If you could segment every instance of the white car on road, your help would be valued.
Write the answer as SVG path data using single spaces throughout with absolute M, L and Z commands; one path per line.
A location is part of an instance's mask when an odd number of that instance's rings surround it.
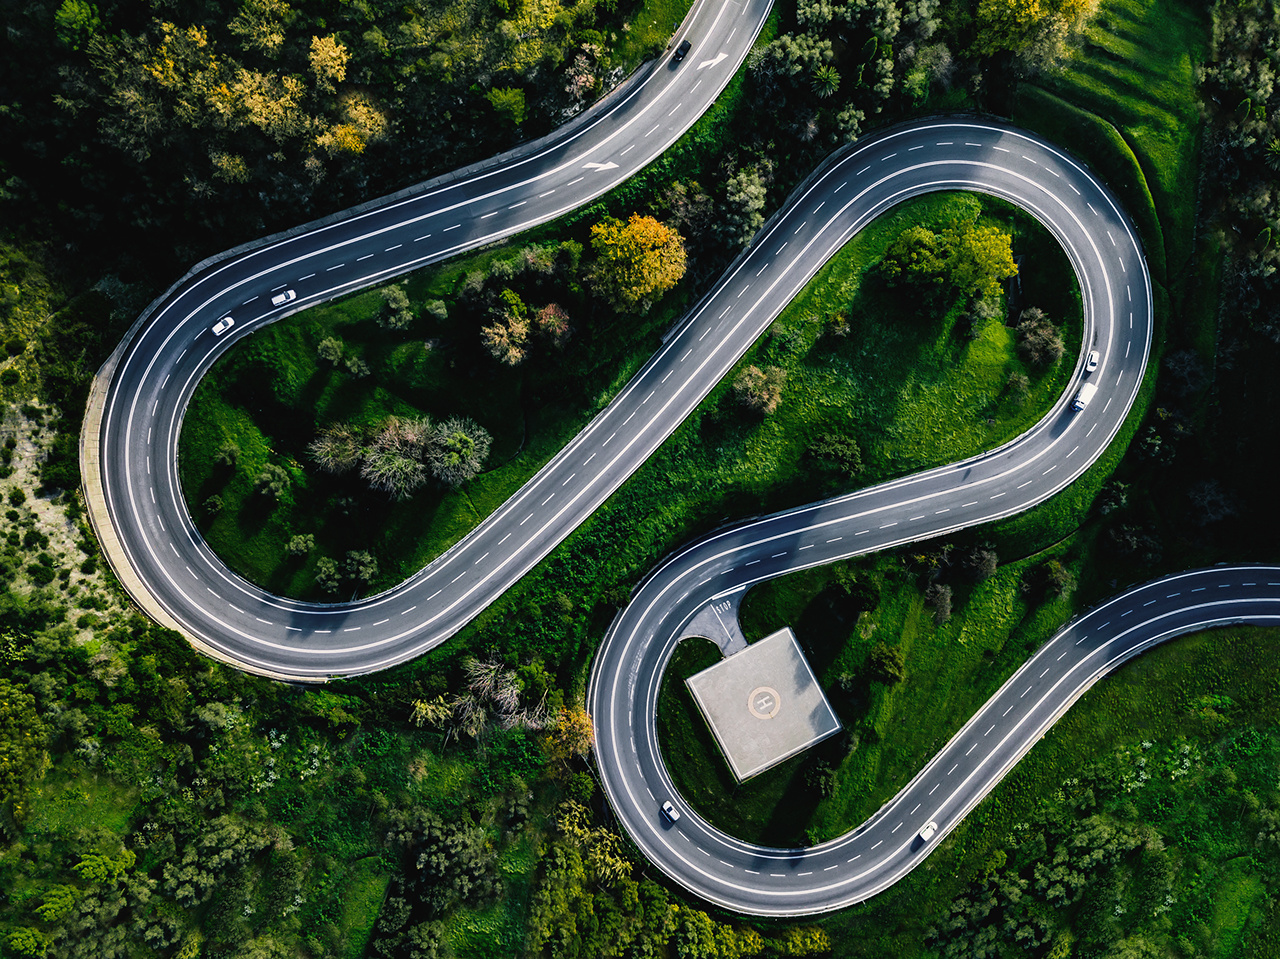
M 925 824 L 919 834 L 920 838 L 926 843 L 931 840 L 937 830 L 937 823 L 931 820 Z
M 287 289 L 282 292 L 272 296 L 271 301 L 273 307 L 278 307 L 283 305 L 296 299 L 297 295 L 295 291 L 291 289 Z
M 234 325 L 234 319 L 229 316 L 225 316 L 214 324 L 211 329 L 216 336 L 220 336 L 228 330 Z
M 680 814 L 670 801 L 663 801 L 661 808 L 662 814 L 668 821 L 673 824 L 679 820 Z
M 1087 374 L 1095 371 L 1099 365 L 1100 355 L 1099 351 L 1093 350 L 1087 356 L 1085 370 Z

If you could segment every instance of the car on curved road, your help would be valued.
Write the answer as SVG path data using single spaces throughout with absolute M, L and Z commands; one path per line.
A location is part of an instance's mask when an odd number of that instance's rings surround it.
M 1100 356 L 1099 350 L 1093 350 L 1088 353 L 1085 368 L 1085 374 L 1095 372 L 1099 364 Z
M 283 305 L 296 299 L 297 295 L 295 291 L 291 289 L 287 289 L 282 292 L 272 296 L 271 301 L 273 307 L 278 307 Z
M 679 820 L 680 814 L 670 801 L 663 801 L 661 808 L 662 813 L 668 822 L 673 824 Z
M 673 56 L 672 61 L 677 63 L 683 60 L 690 50 L 692 45 L 689 40 L 684 40 L 678 46 Z
M 919 834 L 921 840 L 927 842 L 931 840 L 937 831 L 937 822 L 930 820 L 921 830 Z
M 231 316 L 224 316 L 211 327 L 212 332 L 217 336 L 220 336 L 232 327 L 235 321 Z

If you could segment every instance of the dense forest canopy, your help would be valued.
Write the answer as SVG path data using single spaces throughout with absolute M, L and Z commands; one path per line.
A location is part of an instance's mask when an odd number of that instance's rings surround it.
M 0 126 L 7 144 L 1 161 L 6 201 L 29 213 L 36 204 L 60 231 L 90 245 L 123 235 L 136 246 L 134 268 L 145 270 L 177 240 L 179 257 L 198 258 L 229 237 L 243 238 L 310 218 L 491 154 L 514 140 L 550 130 L 621 78 L 602 30 L 624 33 L 627 13 L 613 0 L 562 3 L 558 0 L 425 2 L 323 2 L 291 5 L 281 0 L 252 0 L 234 7 L 209 3 L 126 3 L 67 0 L 61 4 L 6 2 L 0 12 L 6 28 L 0 39 Z

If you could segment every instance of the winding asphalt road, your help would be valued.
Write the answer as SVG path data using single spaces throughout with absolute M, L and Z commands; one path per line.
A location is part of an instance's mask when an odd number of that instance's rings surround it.
M 946 833 L 1091 680 L 1122 658 L 1170 634 L 1224 619 L 1263 621 L 1273 613 L 1276 571 L 1209 570 L 1119 598 L 1074 624 L 1034 657 L 894 802 L 849 836 L 811 850 L 766 850 L 722 836 L 688 811 L 675 828 L 663 827 L 656 804 L 673 793 L 655 743 L 653 712 L 663 666 L 694 616 L 713 605 L 729 613 L 749 585 L 782 573 L 996 519 L 1028 508 L 1067 486 L 1099 456 L 1121 425 L 1141 384 L 1152 336 L 1150 282 L 1133 229 L 1108 192 L 1083 168 L 1045 142 L 996 122 L 937 119 L 885 131 L 843 151 L 807 184 L 613 402 L 520 491 L 455 547 L 397 588 L 356 603 L 326 606 L 273 597 L 232 573 L 212 554 L 192 524 L 180 491 L 176 459 L 182 414 L 200 377 L 230 344 L 283 315 L 542 223 L 606 191 L 653 159 L 699 116 L 740 64 L 769 10 L 768 0 L 700 0 L 682 32 L 695 46 L 683 64 L 661 63 L 648 79 L 536 154 L 223 261 L 183 284 L 134 336 L 113 372 L 98 439 L 106 514 L 139 589 L 202 645 L 248 670 L 305 681 L 371 672 L 411 659 L 448 638 L 552 550 L 648 458 L 832 254 L 870 220 L 908 197 L 943 189 L 979 190 L 1006 198 L 1033 213 L 1061 242 L 1079 278 L 1084 302 L 1085 346 L 1101 351 L 1097 398 L 1080 414 L 1067 410 L 1073 387 L 1033 429 L 998 449 L 955 464 L 717 532 L 677 553 L 649 577 L 610 631 L 595 663 L 589 696 L 605 787 L 629 833 L 661 869 L 704 898 L 748 913 L 794 915 L 837 908 L 882 890 L 935 847 L 910 838 L 929 817 Z M 269 308 L 270 294 L 289 287 L 300 295 L 285 311 Z M 237 318 L 232 332 L 217 339 L 208 328 L 225 313 Z M 1026 677 L 1062 649 L 1042 673 Z
M 334 243 L 330 229 L 356 230 L 361 218 L 261 250 L 214 269 L 158 314 L 118 367 L 101 433 L 103 480 L 114 523 L 134 568 L 156 600 L 190 633 L 246 669 L 307 680 L 370 672 L 410 659 L 446 639 L 532 567 L 596 508 L 661 444 L 825 261 L 868 221 L 909 196 L 940 189 L 979 189 L 1002 196 L 1029 209 L 1057 235 L 1082 281 L 1086 341 L 1102 350 L 1102 363 L 1092 377 L 1104 390 L 1082 415 L 1068 414 L 1065 396 L 1043 421 L 1010 444 L 977 458 L 812 507 L 816 523 L 840 522 L 850 503 L 868 522 L 849 521 L 825 543 L 796 545 L 794 555 L 766 558 L 754 572 L 762 577 L 870 547 L 933 535 L 1025 509 L 1069 483 L 1100 453 L 1119 426 L 1140 384 L 1151 335 L 1149 283 L 1132 231 L 1103 187 L 1069 158 L 1024 133 L 993 123 L 942 120 L 918 123 L 862 141 L 844 154 L 798 195 L 619 395 L 531 481 L 461 542 L 402 585 L 357 603 L 327 606 L 274 597 L 232 573 L 213 555 L 192 524 L 179 488 L 176 455 L 182 412 L 201 374 L 230 341 L 255 329 L 253 307 L 273 289 L 291 285 L 307 302 L 306 282 L 373 255 L 360 249 L 399 252 L 426 223 L 449 222 L 458 212 L 428 213 L 414 201 L 409 226 L 401 210 L 392 224 L 365 224 L 358 239 Z M 231 333 L 218 340 L 207 329 L 215 318 L 231 311 L 239 318 Z M 804 512 L 773 523 L 783 541 L 798 538 L 793 526 L 811 516 Z M 262 293 L 244 297 L 250 283 L 267 287 Z M 503 208 L 522 203 L 512 191 Z M 223 285 L 230 289 L 211 297 L 210 287 Z M 478 231 L 484 211 L 468 225 Z

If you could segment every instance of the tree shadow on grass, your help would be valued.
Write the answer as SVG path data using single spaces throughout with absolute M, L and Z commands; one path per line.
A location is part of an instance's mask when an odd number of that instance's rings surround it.
M 787 770 L 791 778 L 778 800 L 768 821 L 763 827 L 758 841 L 764 844 L 783 847 L 808 846 L 807 832 L 814 815 L 825 794 L 816 784 L 814 773 L 837 768 L 847 754 L 849 746 L 849 735 L 843 731 L 782 764 L 773 771 Z

